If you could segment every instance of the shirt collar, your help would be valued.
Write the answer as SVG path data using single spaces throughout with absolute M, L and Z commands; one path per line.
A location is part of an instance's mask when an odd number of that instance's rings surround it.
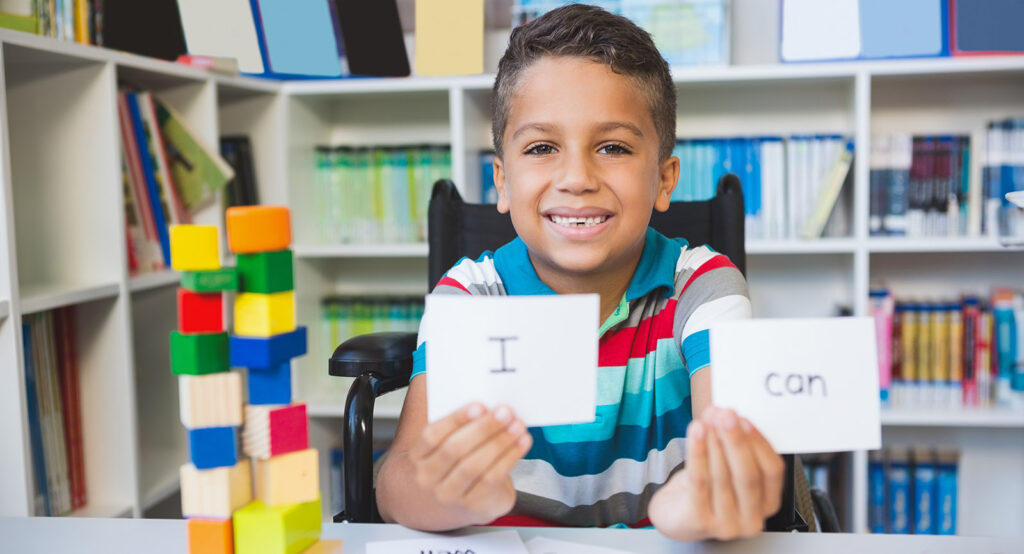
M 687 244 L 684 239 L 669 239 L 649 227 L 646 232 L 643 252 L 626 293 L 627 302 L 640 298 L 659 288 L 664 288 L 664 297 L 670 297 L 674 291 L 675 275 L 675 268 L 681 247 Z M 498 249 L 494 255 L 495 268 L 502 279 L 506 292 L 510 295 L 539 295 L 556 294 L 549 286 L 539 279 L 529 257 L 526 244 L 517 236 L 515 239 Z

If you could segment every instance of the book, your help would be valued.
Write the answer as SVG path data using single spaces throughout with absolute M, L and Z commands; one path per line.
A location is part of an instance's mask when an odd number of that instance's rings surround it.
M 853 141 L 848 141 L 844 149 L 835 158 L 816 192 L 816 199 L 815 206 L 803 224 L 801 230 L 800 237 L 806 239 L 821 238 L 827 221 L 837 204 L 843 184 L 848 178 L 853 158 Z M 834 155 L 834 151 L 830 149 L 823 154 L 827 159 Z
M 30 322 L 34 316 L 25 316 L 26 323 L 22 324 L 26 396 L 26 405 L 32 461 L 32 468 L 35 488 L 33 508 L 33 516 L 50 515 L 48 482 L 46 472 L 39 395 L 39 384 L 37 383 L 32 326 Z
M 216 201 L 220 193 L 234 176 L 234 171 L 218 153 L 202 141 L 188 126 L 183 118 L 170 105 L 152 98 L 159 135 L 163 138 L 163 149 L 169 175 L 168 182 L 173 184 L 172 191 L 177 195 L 178 191 L 183 205 L 182 216 L 188 218 L 189 213 Z
M 228 165 L 234 173 L 234 178 L 229 181 L 226 188 L 227 206 L 259 205 L 258 187 L 251 144 L 248 136 L 228 136 L 221 138 L 221 154 Z
M 186 210 L 177 186 L 171 175 L 165 142 L 156 114 L 155 104 L 151 93 L 142 91 L 137 93 L 144 129 L 146 133 L 153 164 L 155 177 L 160 188 L 160 193 L 168 220 L 169 225 L 187 224 L 191 222 L 191 217 Z
M 170 250 L 168 228 L 168 213 L 161 195 L 161 188 L 157 181 L 153 165 L 153 158 L 147 132 L 145 129 L 138 100 L 134 92 L 127 92 L 126 97 L 132 128 L 135 143 L 138 147 L 138 159 L 140 160 L 141 174 L 144 181 L 156 232 L 158 237 L 165 267 L 170 267 Z

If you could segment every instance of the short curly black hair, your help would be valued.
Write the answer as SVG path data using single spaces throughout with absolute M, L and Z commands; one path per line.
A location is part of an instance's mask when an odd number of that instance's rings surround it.
M 527 24 L 515 28 L 512 32 L 509 45 L 500 61 L 492 95 L 492 130 L 495 151 L 500 158 L 503 154 L 503 135 L 507 125 L 511 99 L 523 73 L 532 63 L 546 56 L 578 56 L 608 65 L 613 72 L 629 77 L 647 98 L 653 121 L 659 137 L 659 160 L 666 160 L 671 154 L 675 143 L 676 121 L 676 93 L 669 66 L 660 54 L 649 34 L 627 18 L 610 13 L 598 7 L 582 4 L 571 4 L 553 10 Z

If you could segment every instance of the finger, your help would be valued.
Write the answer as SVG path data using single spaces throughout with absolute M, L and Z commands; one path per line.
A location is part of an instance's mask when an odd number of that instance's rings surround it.
M 458 463 L 479 446 L 496 434 L 504 430 L 513 417 L 511 410 L 503 406 L 482 415 L 452 432 L 445 438 L 444 442 L 419 462 L 418 477 L 421 487 L 441 482 Z
M 486 502 L 494 495 L 495 491 L 510 484 L 510 474 L 515 465 L 525 456 L 532 446 L 532 437 L 529 432 L 523 432 L 511 446 L 504 451 L 496 462 L 480 477 L 466 493 L 465 498 L 470 507 Z M 509 505 L 500 515 L 506 513 L 513 507 Z M 514 488 L 511 500 L 514 504 L 515 495 Z
M 716 419 L 718 435 L 721 441 L 732 479 L 733 490 L 739 510 L 737 520 L 740 536 L 751 536 L 760 531 L 763 526 L 763 501 L 764 485 L 759 462 L 755 456 L 748 436 L 741 428 L 739 419 L 732 410 L 721 410 Z
M 693 498 L 697 506 L 707 512 L 712 506 L 711 479 L 709 469 L 707 438 L 707 427 L 702 421 L 690 421 L 687 432 L 687 453 L 685 469 L 689 488 L 692 492 Z
M 483 405 L 479 403 L 472 403 L 447 416 L 424 427 L 418 439 L 410 446 L 409 455 L 415 459 L 425 458 L 441 444 L 456 430 L 483 415 L 486 411 Z
M 514 420 L 504 430 L 498 432 L 458 462 L 439 485 L 439 489 L 445 491 L 441 494 L 454 498 L 462 498 L 482 477 L 516 442 L 527 430 L 520 420 Z
M 763 488 L 763 501 L 762 514 L 766 517 L 773 515 L 778 511 L 781 505 L 781 500 L 784 482 L 785 463 L 769 442 L 748 419 L 741 418 L 740 427 L 748 437 L 762 474 Z
M 708 458 L 712 498 L 711 504 L 715 522 L 714 537 L 721 539 L 731 539 L 736 537 L 738 533 L 737 517 L 739 512 L 738 504 L 733 491 L 732 478 L 729 466 L 717 429 L 709 428 L 707 435 Z

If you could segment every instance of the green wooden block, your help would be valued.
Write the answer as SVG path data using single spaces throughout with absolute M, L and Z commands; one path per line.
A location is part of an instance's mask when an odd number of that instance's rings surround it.
M 276 507 L 270 507 L 260 501 L 253 501 L 233 514 L 234 538 L 235 552 L 241 554 L 293 554 L 301 552 L 314 543 L 319 537 L 321 530 L 321 503 L 318 497 L 315 501 Z
M 184 271 L 181 275 L 181 287 L 196 292 L 211 292 L 234 291 L 238 290 L 239 279 L 238 278 L 238 273 L 235 268 L 222 268 L 222 269 L 203 271 Z
M 229 341 L 227 332 L 215 333 L 195 333 L 185 334 L 173 330 L 170 337 L 171 365 L 172 373 L 178 375 L 201 375 L 229 371 Z
M 263 252 L 251 254 L 238 254 L 236 258 L 240 290 L 246 292 L 269 294 L 293 290 L 293 255 L 291 250 L 286 249 L 272 252 Z

